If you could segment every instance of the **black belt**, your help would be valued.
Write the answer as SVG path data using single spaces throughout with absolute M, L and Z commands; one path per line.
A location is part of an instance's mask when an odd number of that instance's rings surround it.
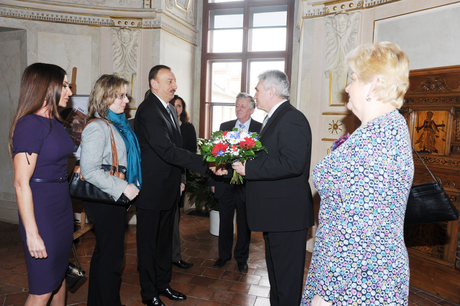
M 40 183 L 60 183 L 67 182 L 67 175 L 58 179 L 49 179 L 31 178 L 30 180 L 31 182 Z

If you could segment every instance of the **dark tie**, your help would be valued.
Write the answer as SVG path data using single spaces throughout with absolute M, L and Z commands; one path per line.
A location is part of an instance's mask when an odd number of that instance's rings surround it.
M 170 116 L 170 117 L 173 122 L 175 128 L 178 129 L 177 124 L 176 126 L 176 122 L 173 115 L 174 113 L 172 109 L 170 108 L 174 107 L 170 104 L 168 104 L 167 111 Z
M 267 117 L 265 117 L 260 131 L 261 133 L 267 123 L 269 119 L 268 115 L 265 116 Z

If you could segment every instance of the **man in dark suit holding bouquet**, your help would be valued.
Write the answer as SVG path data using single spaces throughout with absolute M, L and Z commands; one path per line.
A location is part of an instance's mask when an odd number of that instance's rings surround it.
M 219 237 L 218 246 L 219 256 L 218 260 L 214 263 L 214 267 L 218 269 L 222 268 L 232 257 L 233 233 L 234 233 L 233 222 L 235 208 L 237 212 L 237 242 L 234 251 L 234 257 L 238 265 L 238 270 L 242 273 L 246 273 L 248 270 L 247 260 L 249 256 L 249 248 L 251 233 L 247 223 L 246 210 L 246 200 L 245 185 L 240 185 L 230 184 L 230 178 L 216 177 L 210 181 L 219 204 L 219 216 L 220 220 L 219 229 Z M 237 119 L 222 123 L 220 127 L 220 131 L 231 131 L 234 127 L 246 132 L 259 132 L 262 125 L 261 123 L 252 119 L 251 116 L 254 112 L 255 104 L 253 97 L 246 93 L 239 93 L 236 98 L 235 112 Z
M 289 82 L 285 73 L 277 70 L 270 70 L 260 75 L 256 90 L 255 98 L 258 108 L 268 113 L 258 138 L 267 150 L 256 153 L 256 158 L 248 161 L 244 164 L 237 162 L 232 165 L 233 169 L 246 177 L 247 198 L 246 199 L 249 228 L 253 231 L 262 231 L 265 243 L 266 260 L 270 284 L 270 302 L 271 306 L 299 305 L 301 299 L 306 250 L 307 229 L 314 224 L 313 204 L 309 181 L 311 150 L 311 132 L 309 124 L 306 118 L 302 113 L 289 103 Z

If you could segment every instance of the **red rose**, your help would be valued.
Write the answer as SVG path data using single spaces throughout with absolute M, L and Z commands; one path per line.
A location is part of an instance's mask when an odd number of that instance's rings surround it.
M 231 147 L 232 151 L 235 151 L 233 152 L 238 151 L 238 146 L 236 145 L 232 145 Z

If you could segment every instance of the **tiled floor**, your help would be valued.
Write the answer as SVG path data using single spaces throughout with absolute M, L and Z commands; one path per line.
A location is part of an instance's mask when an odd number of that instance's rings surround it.
M 209 218 L 205 217 L 182 214 L 181 224 L 182 254 L 184 260 L 194 263 L 194 267 L 188 270 L 183 270 L 173 267 L 172 288 L 182 292 L 188 296 L 186 301 L 174 302 L 163 297 L 163 301 L 166 305 L 183 306 L 204 306 L 235 305 L 256 306 L 269 305 L 269 284 L 264 257 L 264 245 L 261 233 L 253 233 L 250 247 L 249 270 L 247 274 L 239 274 L 235 261 L 230 262 L 221 270 L 213 269 L 213 264 L 217 257 L 217 248 L 218 238 L 209 234 Z M 23 305 L 28 294 L 27 272 L 24 260 L 23 246 L 19 236 L 18 226 L 0 221 L 0 305 Z M 126 251 L 125 262 L 123 266 L 121 291 L 122 303 L 128 306 L 141 306 L 140 289 L 136 261 L 135 227 L 127 227 L 125 246 Z M 77 245 L 77 250 L 84 269 L 89 274 L 89 265 L 95 241 L 94 234 L 90 231 L 83 236 Z M 409 305 L 427 306 L 432 305 L 452 306 L 456 305 L 411 287 Z M 86 298 L 88 283 L 86 279 L 77 290 L 68 293 L 67 305 L 86 305 Z M 311 254 L 307 253 L 306 267 L 308 267 Z

